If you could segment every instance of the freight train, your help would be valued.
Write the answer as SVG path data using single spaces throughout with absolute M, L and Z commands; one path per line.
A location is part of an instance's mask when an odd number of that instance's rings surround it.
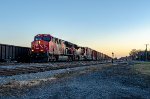
M 0 44 L 0 62 L 12 61 L 23 62 L 45 62 L 63 60 L 71 61 L 86 60 L 109 60 L 112 58 L 107 55 L 92 49 L 91 48 L 79 46 L 70 42 L 54 37 L 49 34 L 39 34 L 34 37 L 34 41 L 31 44 L 31 48 L 27 47 L 15 46 L 14 45 Z
M 109 60 L 112 58 L 107 55 L 92 49 L 87 47 L 82 47 L 67 41 L 51 36 L 53 35 L 47 34 L 39 34 L 34 37 L 34 41 L 31 44 L 31 60 L 32 62 L 36 61 L 47 62 L 52 61 L 65 60 L 69 61 L 82 60 Z
M 18 46 L 4 44 L 0 44 L 0 62 L 12 61 L 23 62 L 29 62 L 30 60 L 30 52 L 31 48 Z

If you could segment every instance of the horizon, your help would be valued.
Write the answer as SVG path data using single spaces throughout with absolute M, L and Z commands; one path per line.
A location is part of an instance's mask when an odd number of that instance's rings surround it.
M 95 1 L 89 0 L 78 0 L 74 1 L 64 0 L 46 0 L 42 1 L 38 0 L 24 0 L 26 1 L 15 0 L 11 1 L 7 0 L 2 0 L 0 3 L 0 14 L 1 18 L 0 19 L 0 43 L 21 46 L 30 47 L 34 37 L 37 34 L 50 34 L 55 37 L 71 42 L 80 46 L 89 47 L 93 49 L 101 52 L 110 56 L 112 56 L 113 51 L 116 57 L 121 57 L 128 56 L 130 51 L 133 49 L 138 49 L 145 50 L 145 44 L 150 43 L 150 38 L 149 40 L 150 34 L 150 12 L 149 14 L 150 8 L 150 1 L 146 0 L 93 0 Z M 149 51 L 149 45 L 148 48 Z

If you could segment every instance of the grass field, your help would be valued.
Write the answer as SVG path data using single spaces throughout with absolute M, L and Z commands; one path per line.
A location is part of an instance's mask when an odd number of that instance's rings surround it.
M 134 64 L 133 68 L 140 73 L 147 75 L 149 75 L 150 77 L 150 62 L 136 62 L 136 64 Z

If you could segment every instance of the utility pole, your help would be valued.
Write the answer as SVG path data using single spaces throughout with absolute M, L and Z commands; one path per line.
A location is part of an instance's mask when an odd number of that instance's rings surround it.
M 112 54 L 112 62 L 113 64 L 114 55 L 113 51 Z
M 145 55 L 146 53 L 145 57 L 145 61 L 149 60 L 148 59 L 147 52 L 147 46 L 150 44 L 145 44 L 146 46 Z

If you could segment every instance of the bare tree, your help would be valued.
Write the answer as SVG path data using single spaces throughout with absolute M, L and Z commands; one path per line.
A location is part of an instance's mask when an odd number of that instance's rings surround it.
M 132 59 L 132 60 L 136 60 L 137 57 L 138 59 L 138 54 L 140 51 L 141 50 L 132 49 L 129 54 Z

